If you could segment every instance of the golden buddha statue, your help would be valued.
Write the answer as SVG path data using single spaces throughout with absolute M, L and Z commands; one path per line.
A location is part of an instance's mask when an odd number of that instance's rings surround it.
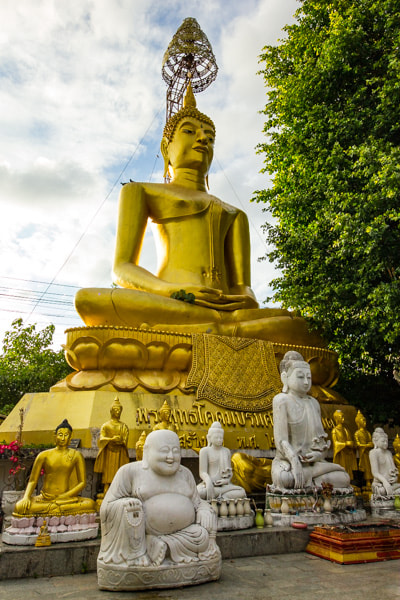
M 372 476 L 369 458 L 369 452 L 374 446 L 370 432 L 366 428 L 366 420 L 363 414 L 358 410 L 355 421 L 358 428 L 355 433 L 354 436 L 355 443 L 359 454 L 358 464 L 359 470 L 363 472 L 363 476 L 366 482 L 367 489 L 371 489 Z
M 198 111 L 192 90 L 189 84 L 183 107 L 166 122 L 161 145 L 166 174 L 172 167 L 173 174 L 170 183 L 148 183 L 130 182 L 123 186 L 120 198 L 116 247 L 113 270 L 115 283 L 122 287 L 112 289 L 90 288 L 78 290 L 75 301 L 77 311 L 87 326 L 123 326 L 172 332 L 201 332 L 266 340 L 290 344 L 321 347 L 325 345 L 317 333 L 308 331 L 305 320 L 286 310 L 268 308 L 260 309 L 250 285 L 250 243 L 248 221 L 244 212 L 221 201 L 207 191 L 208 175 L 214 152 L 215 127 L 210 118 Z M 157 276 L 138 265 L 145 231 L 149 219 L 154 223 L 159 265 Z M 187 302 L 174 298 L 181 289 Z
M 398 481 L 400 484 L 400 439 L 399 434 L 395 434 L 397 435 L 393 441 L 393 446 L 394 454 L 393 458 L 395 465 L 399 472 L 398 477 Z
M 143 453 L 144 445 L 147 435 L 145 431 L 142 431 L 137 442 L 136 443 L 135 447 L 136 451 L 136 461 L 141 461 L 143 458 Z
M 159 411 L 159 422 L 155 424 L 152 430 L 155 431 L 155 430 L 166 429 L 177 432 L 176 428 L 174 424 L 171 420 L 171 408 L 168 402 L 165 400 Z
M 104 494 L 106 493 L 118 469 L 123 465 L 129 463 L 128 444 L 129 430 L 127 425 L 120 420 L 123 407 L 121 405 L 117 396 L 111 406 L 110 413 L 111 419 L 102 425 L 98 442 L 99 450 L 94 466 L 94 472 L 102 473 L 102 483 L 104 486 Z
M 55 448 L 42 451 L 35 459 L 29 481 L 22 499 L 16 503 L 13 516 L 18 517 L 48 515 L 58 516 L 63 515 L 71 515 L 95 512 L 95 504 L 93 500 L 79 495 L 86 485 L 86 475 L 84 458 L 80 452 L 68 447 L 72 436 L 72 428 L 66 419 L 55 429 Z M 38 496 L 32 496 L 37 484 L 43 468 L 44 474 L 44 480 L 42 490 Z
M 357 470 L 357 465 L 356 456 L 354 448 L 355 444 L 351 438 L 351 434 L 348 428 L 344 424 L 344 415 L 342 410 L 336 410 L 333 415 L 334 420 L 336 425 L 331 432 L 333 445 L 333 462 L 343 467 L 352 479 L 354 470 Z

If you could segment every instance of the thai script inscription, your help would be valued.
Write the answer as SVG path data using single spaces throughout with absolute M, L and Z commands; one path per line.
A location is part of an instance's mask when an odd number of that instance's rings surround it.
M 195 402 L 191 410 L 183 409 L 171 409 L 171 419 L 178 429 L 184 426 L 196 425 L 200 425 L 207 428 L 215 421 L 219 421 L 223 426 L 244 427 L 273 427 L 273 423 L 272 412 L 261 413 L 223 410 L 205 410 L 205 404 L 201 402 Z M 150 409 L 143 407 L 138 407 L 136 413 L 136 421 L 137 425 L 145 423 L 150 424 L 157 423 L 159 419 L 158 411 L 154 409 Z

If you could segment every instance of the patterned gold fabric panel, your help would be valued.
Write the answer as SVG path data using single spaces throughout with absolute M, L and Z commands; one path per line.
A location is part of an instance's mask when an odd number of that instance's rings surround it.
M 239 410 L 263 411 L 271 408 L 273 397 L 282 390 L 282 385 L 276 364 L 273 346 L 271 342 L 246 338 L 238 338 L 198 333 L 192 335 L 193 347 L 192 366 L 187 379 L 187 387 L 197 387 L 197 398 L 208 400 L 224 407 Z

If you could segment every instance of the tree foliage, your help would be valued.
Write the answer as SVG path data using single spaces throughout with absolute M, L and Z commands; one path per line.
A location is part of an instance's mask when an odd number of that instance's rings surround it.
M 49 347 L 52 343 L 54 331 L 54 325 L 49 325 L 37 332 L 35 324 L 24 326 L 22 319 L 17 319 L 12 322 L 11 329 L 5 333 L 0 361 L 0 413 L 7 414 L 15 405 L 25 393 L 41 392 L 48 391 L 50 387 L 69 373 L 70 369 L 67 364 L 62 350 L 56 352 Z
M 381 378 L 399 400 L 399 389 L 393 378 L 393 369 L 398 368 L 400 357 L 400 121 L 400 4 L 395 0 L 301 0 L 295 25 L 285 27 L 286 37 L 278 45 L 265 47 L 261 57 L 262 71 L 268 91 L 268 102 L 265 108 L 267 142 L 260 146 L 260 152 L 265 153 L 265 172 L 272 174 L 272 188 L 257 192 L 257 201 L 267 202 L 275 223 L 266 225 L 267 236 L 274 249 L 267 255 L 281 271 L 281 276 L 273 281 L 274 298 L 287 307 L 297 309 L 319 329 L 339 355 L 347 387 L 355 393 L 362 374 L 376 385 Z

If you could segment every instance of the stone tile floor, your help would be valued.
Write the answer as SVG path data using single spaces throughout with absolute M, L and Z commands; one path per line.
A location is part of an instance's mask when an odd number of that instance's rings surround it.
M 304 553 L 295 553 L 224 560 L 221 581 L 181 589 L 159 590 L 140 592 L 111 592 L 97 590 L 96 573 L 48 578 L 11 579 L 0 582 L 0 600 L 53 600 L 57 599 L 90 600 L 116 600 L 121 599 L 150 600 L 159 598 L 166 600 L 319 600 L 393 600 L 400 599 L 400 560 L 352 565 L 341 565 Z

